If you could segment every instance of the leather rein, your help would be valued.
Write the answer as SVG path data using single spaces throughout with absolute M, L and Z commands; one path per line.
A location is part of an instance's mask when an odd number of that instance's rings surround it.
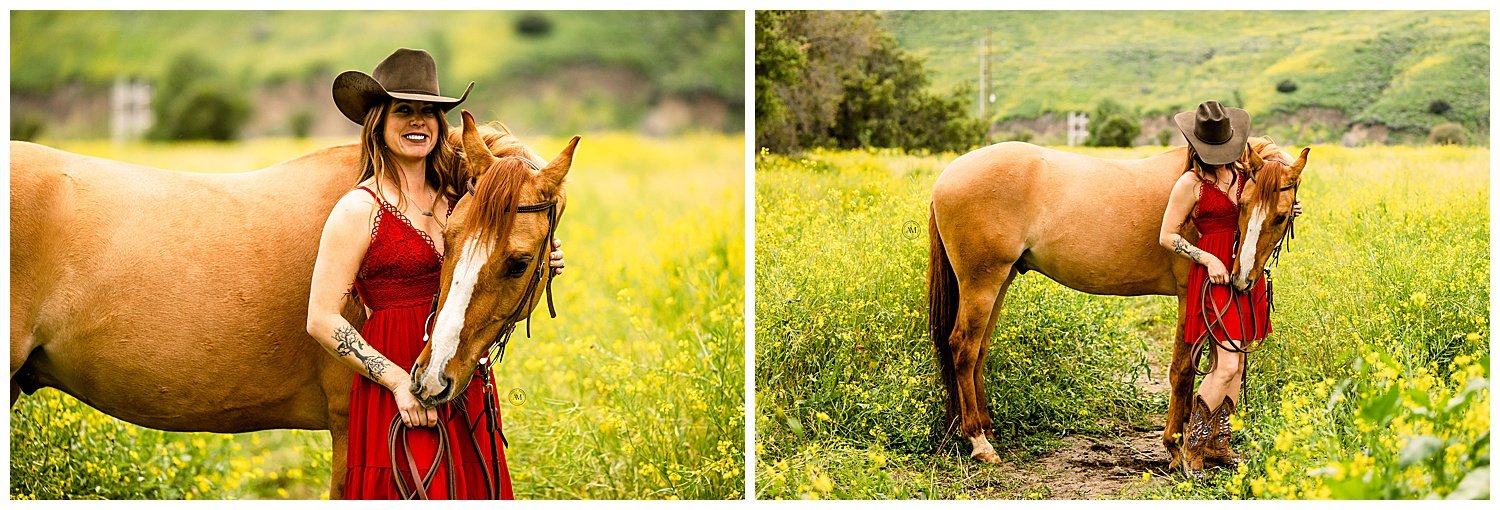
M 558 200 L 516 206 L 516 213 L 546 213 L 548 217 L 548 232 L 535 258 L 535 267 L 527 287 L 501 329 L 489 343 L 487 356 L 480 359 L 475 369 L 483 384 L 483 409 L 480 415 L 491 434 L 488 463 L 475 435 L 469 434 L 470 444 L 474 449 L 484 476 L 489 499 L 498 499 L 501 493 L 500 456 L 494 441 L 495 436 L 507 447 L 508 443 L 501 429 L 491 368 L 503 359 L 509 341 L 517 323 L 526 321 L 527 338 L 531 337 L 529 318 L 535 306 L 529 307 L 545 274 L 547 282 L 544 291 L 550 317 L 557 318 L 552 295 L 552 278 L 557 272 L 550 265 L 550 254 L 559 217 Z M 438 435 L 438 448 L 429 471 L 420 479 L 416 479 L 419 470 L 405 437 L 408 428 L 398 415 L 393 418 L 388 435 L 388 449 L 397 490 L 402 499 L 429 499 L 430 485 L 441 465 L 445 466 L 448 496 L 452 497 L 456 485 L 453 455 L 448 453 L 451 443 L 445 422 L 444 409 L 439 409 L 439 422 L 435 428 Z M 434 295 L 432 306 L 423 327 L 423 343 L 430 342 L 430 328 L 438 307 L 438 295 Z M 476 424 L 462 400 L 455 399 L 453 406 L 472 430 Z M 413 478 L 410 486 L 398 467 L 398 452 L 402 453 Z M 465 195 L 472 195 L 474 187 L 471 181 Z M 535 169 L 536 165 L 527 159 L 517 157 Z

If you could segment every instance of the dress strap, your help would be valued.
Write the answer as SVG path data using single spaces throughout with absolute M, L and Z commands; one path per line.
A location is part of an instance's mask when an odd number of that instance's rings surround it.
M 356 188 L 367 192 L 377 201 L 377 205 L 384 207 L 385 206 L 385 202 L 381 197 L 368 187 L 364 186 L 360 186 Z

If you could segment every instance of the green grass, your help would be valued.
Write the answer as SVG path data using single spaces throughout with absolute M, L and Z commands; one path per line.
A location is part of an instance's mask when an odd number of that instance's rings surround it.
M 885 13 L 884 23 L 906 48 L 925 58 L 936 87 L 945 88 L 977 81 L 978 41 L 990 34 L 995 57 L 993 79 L 997 100 L 989 109 L 994 119 L 1033 118 L 1047 112 L 1092 111 L 1103 98 L 1113 99 L 1150 116 L 1184 110 L 1206 99 L 1217 99 L 1258 114 L 1289 113 L 1305 107 L 1338 109 L 1351 121 L 1383 124 L 1407 139 L 1424 138 L 1431 125 L 1451 121 L 1488 134 L 1489 120 L 1489 25 L 1486 11 L 1196 11 L 1117 12 L 1113 11 L 993 11 L 987 12 L 897 11 Z M 1428 105 L 1437 99 L 1447 101 L 1453 109 L 1441 116 L 1428 113 Z M 1285 79 L 1297 84 L 1296 92 L 1280 93 L 1275 87 Z
M 531 338 L 515 337 L 497 374 L 497 388 L 508 397 L 517 389 L 524 398 L 503 398 L 509 462 L 517 498 L 715 499 L 744 497 L 744 305 L 743 138 L 706 135 L 662 140 L 618 134 L 587 137 L 580 145 L 569 181 L 570 206 L 558 231 L 568 255 L 568 271 L 553 285 L 559 317 L 553 321 L 538 313 Z M 326 432 L 270 431 L 251 434 L 166 433 L 124 424 L 54 390 L 23 397 L 11 411 L 11 497 L 16 498 L 317 498 L 326 494 L 330 460 Z M 138 163 L 192 171 L 245 171 L 302 154 L 318 142 L 263 140 L 248 144 L 114 145 L 96 142 L 60 144 L 60 148 Z M 526 140 L 544 154 L 556 153 L 564 139 Z
M 1142 483 L 1128 488 L 1128 497 L 1198 498 L 1419 497 L 1449 495 L 1466 475 L 1488 467 L 1489 221 L 1488 150 L 1446 147 L 1358 149 L 1316 146 L 1299 195 L 1308 210 L 1277 270 L 1275 332 L 1253 359 L 1243 425 L 1235 446 L 1250 459 L 1241 473 L 1220 473 L 1203 482 Z M 926 328 L 927 205 L 933 180 L 954 154 L 919 156 L 882 151 L 812 151 L 797 159 L 765 154 L 757 158 L 757 497 L 766 498 L 885 498 L 1048 497 L 1023 486 L 1014 473 L 965 461 L 967 442 L 938 430 L 944 401 Z M 1010 289 L 984 371 L 1001 455 L 1024 466 L 1072 433 L 1103 437 L 1165 411 L 1165 402 L 1133 384 L 1149 367 L 1164 364 L 1176 313 L 1171 297 L 1088 297 L 1033 274 L 1027 274 Z M 1077 150 L 1102 157 L 1142 157 L 1160 148 Z M 1403 464 L 1397 454 L 1414 442 L 1412 463 Z M 1367 475 L 1378 484 L 1351 484 Z

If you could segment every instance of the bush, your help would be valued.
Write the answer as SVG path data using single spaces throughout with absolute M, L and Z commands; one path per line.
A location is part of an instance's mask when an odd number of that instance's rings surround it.
M 1106 99 L 1099 104 L 1088 125 L 1089 137 L 1085 145 L 1099 147 L 1128 147 L 1133 146 L 1133 140 L 1141 131 L 1140 123 L 1132 112 L 1126 110 L 1124 106 L 1111 100 Z
M 44 123 L 37 115 L 29 114 L 13 114 L 11 120 L 11 140 L 33 141 L 40 135 L 44 128 Z
M 1281 93 L 1290 93 L 1295 92 L 1298 88 L 1297 84 L 1290 79 L 1286 79 L 1279 82 L 1276 87 L 1276 90 Z
M 314 115 L 312 111 L 304 108 L 295 113 L 290 119 L 290 127 L 292 135 L 298 139 L 303 139 L 309 137 L 314 120 Z
M 1436 125 L 1432 127 L 1429 133 L 1429 142 L 1436 145 L 1463 145 L 1467 143 L 1469 134 L 1465 128 L 1459 124 L 1450 122 Z
M 1035 136 L 1033 132 L 1025 128 L 1021 128 L 1014 131 L 1006 133 L 1001 136 L 1001 141 L 1007 141 L 1032 142 Z
M 247 92 L 241 87 L 236 86 L 221 78 L 219 70 L 209 62 L 193 53 L 180 55 L 169 67 L 166 76 L 156 90 L 152 105 L 156 117 L 148 137 L 157 140 L 206 140 L 226 141 L 238 137 L 240 130 L 249 118 L 251 110 Z
M 1443 100 L 1435 100 L 1430 103 L 1428 107 L 1428 112 L 1437 115 L 1442 115 L 1451 110 L 1451 105 L 1447 102 Z
M 531 38 L 541 38 L 549 35 L 553 27 L 552 21 L 542 14 L 534 13 L 529 13 L 521 16 L 516 22 L 515 27 L 517 32 L 524 37 Z
M 1172 128 L 1162 128 L 1155 137 L 1160 146 L 1168 146 L 1170 145 L 1176 130 Z

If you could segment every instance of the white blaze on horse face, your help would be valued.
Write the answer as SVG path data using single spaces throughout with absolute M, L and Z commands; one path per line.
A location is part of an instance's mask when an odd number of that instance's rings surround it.
M 1235 276 L 1236 286 L 1241 288 L 1248 287 L 1250 280 L 1250 273 L 1254 265 L 1258 241 L 1261 234 L 1262 227 L 1267 213 L 1264 204 L 1258 204 L 1252 212 L 1244 234 L 1241 240 L 1240 251 L 1237 259 L 1239 266 L 1239 271 Z
M 464 245 L 455 267 L 444 306 L 436 318 L 431 338 L 429 362 L 421 375 L 421 387 L 427 392 L 438 391 L 444 387 L 442 378 L 444 366 L 455 356 L 467 309 L 471 301 L 478 279 L 480 270 L 489 259 L 493 249 L 492 243 L 480 241 L 476 238 L 471 238 Z

